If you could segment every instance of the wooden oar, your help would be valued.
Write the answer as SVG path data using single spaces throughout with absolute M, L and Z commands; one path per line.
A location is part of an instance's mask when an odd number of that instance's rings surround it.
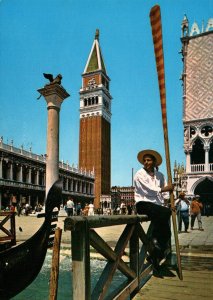
M 154 47 L 158 79 L 160 95 L 161 106 L 162 118 L 164 137 L 165 153 L 166 157 L 166 161 L 168 180 L 168 184 L 172 185 L 172 180 L 170 160 L 169 144 L 168 135 L 167 119 L 166 102 L 165 76 L 164 67 L 163 43 L 162 36 L 162 31 L 161 18 L 160 7 L 157 5 L 151 8 L 150 17 Z M 175 207 L 174 202 L 174 194 L 170 192 L 170 197 L 172 213 L 172 218 L 175 241 L 177 260 L 178 274 L 181 281 L 183 279 L 182 272 L 181 260 L 179 244 L 177 228 L 176 219 Z

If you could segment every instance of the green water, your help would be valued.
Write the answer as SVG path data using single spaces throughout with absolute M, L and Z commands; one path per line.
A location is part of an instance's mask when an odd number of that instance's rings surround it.
M 15 300 L 45 300 L 49 298 L 49 284 L 51 263 L 52 257 L 48 252 L 43 266 L 39 274 L 35 280 L 23 291 L 16 296 L 11 299 Z M 58 291 L 57 300 L 63 300 L 72 299 L 72 280 L 71 261 L 70 257 L 66 257 L 62 258 L 60 262 L 60 266 L 58 287 Z M 93 259 L 91 262 L 91 288 L 93 289 L 98 279 L 106 264 L 105 261 Z M 119 272 L 115 274 L 114 279 L 111 286 L 111 291 L 127 278 Z

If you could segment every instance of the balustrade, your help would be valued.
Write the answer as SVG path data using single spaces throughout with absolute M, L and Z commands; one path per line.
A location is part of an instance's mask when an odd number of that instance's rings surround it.
M 191 172 L 204 172 L 205 168 L 205 164 L 195 164 L 191 165 Z

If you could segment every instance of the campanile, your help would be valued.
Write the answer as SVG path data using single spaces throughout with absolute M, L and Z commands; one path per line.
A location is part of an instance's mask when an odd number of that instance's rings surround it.
M 82 86 L 80 90 L 80 125 L 79 148 L 79 167 L 88 170 L 95 172 L 95 192 L 94 190 L 95 197 L 94 204 L 96 208 L 100 207 L 100 196 L 103 194 L 110 194 L 111 178 L 111 102 L 112 98 L 109 91 L 109 86 L 110 78 L 108 77 L 101 50 L 99 42 L 99 30 L 96 30 L 95 38 L 82 76 Z

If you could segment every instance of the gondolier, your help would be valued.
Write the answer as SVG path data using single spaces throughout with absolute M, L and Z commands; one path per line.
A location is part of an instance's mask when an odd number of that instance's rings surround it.
M 170 197 L 168 192 L 173 191 L 173 185 L 167 185 L 164 175 L 158 171 L 158 167 L 162 162 L 162 158 L 160 154 L 156 151 L 152 150 L 143 150 L 138 153 L 137 159 L 143 166 L 135 175 L 134 179 L 135 189 L 135 197 L 137 213 L 140 214 L 146 214 L 151 219 L 152 227 L 151 240 L 155 246 L 154 250 L 150 254 L 150 258 L 155 268 L 157 269 L 160 261 L 165 256 L 165 251 L 168 247 L 168 243 L 171 236 L 171 232 L 169 223 L 171 211 L 166 205 L 165 199 Z

